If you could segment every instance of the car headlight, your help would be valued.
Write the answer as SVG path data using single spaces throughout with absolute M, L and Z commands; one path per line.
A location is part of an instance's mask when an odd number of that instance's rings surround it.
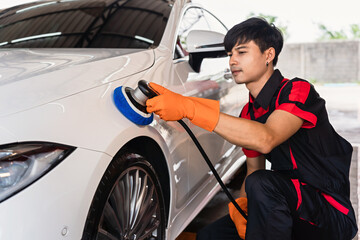
M 51 143 L 35 142 L 37 143 L 17 143 L 4 145 L 0 146 L 0 202 L 1 202 L 20 191 L 34 182 L 47 173 L 69 155 L 75 148 L 68 146 Z

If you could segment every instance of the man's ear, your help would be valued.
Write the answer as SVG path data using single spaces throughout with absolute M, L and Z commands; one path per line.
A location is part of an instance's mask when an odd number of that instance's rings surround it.
M 272 47 L 271 47 L 266 50 L 265 51 L 266 56 L 266 60 L 268 63 L 272 62 L 275 57 L 275 49 Z

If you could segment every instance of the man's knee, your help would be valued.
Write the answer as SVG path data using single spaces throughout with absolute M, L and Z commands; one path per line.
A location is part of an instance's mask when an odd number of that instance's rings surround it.
M 258 170 L 247 176 L 245 183 L 245 189 L 246 193 L 262 191 L 260 190 L 264 189 L 264 185 L 269 184 L 267 183 L 269 176 L 269 172 L 271 172 L 272 171 L 264 170 Z
M 258 170 L 250 174 L 246 179 L 245 186 L 245 190 L 249 198 L 250 196 L 254 198 L 258 197 L 262 198 L 264 194 L 266 195 L 270 194 L 272 195 L 276 194 L 283 193 L 288 184 L 284 182 L 287 181 L 276 172 L 268 170 Z

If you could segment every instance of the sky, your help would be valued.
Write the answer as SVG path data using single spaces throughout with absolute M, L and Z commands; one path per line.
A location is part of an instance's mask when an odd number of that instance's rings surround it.
M 333 31 L 344 30 L 348 31 L 350 28 L 350 24 L 360 24 L 360 18 L 359 14 L 360 4 L 360 0 L 303 0 L 299 1 L 285 0 L 193 0 L 209 10 L 224 22 L 225 25 L 229 28 L 238 23 L 246 19 L 250 13 L 278 16 L 276 24 L 280 24 L 288 27 L 289 38 L 285 41 L 289 43 L 300 42 L 310 42 L 315 41 L 320 37 L 321 33 L 317 24 L 323 24 Z M 0 9 L 15 5 L 18 3 L 28 2 L 31 0 L 0 0 Z
M 197 0 L 193 0 L 199 3 L 208 9 L 222 20 L 225 24 L 229 28 L 247 18 L 252 11 L 257 15 L 262 14 L 267 15 L 278 16 L 277 21 L 283 25 L 288 26 L 289 37 L 286 42 L 308 42 L 315 41 L 320 37 L 321 33 L 318 28 L 318 24 L 321 23 L 328 27 L 332 31 L 341 29 L 350 30 L 350 24 L 360 24 L 360 17 L 359 13 L 360 5 L 360 0 L 303 0 L 299 1 L 285 0 Z

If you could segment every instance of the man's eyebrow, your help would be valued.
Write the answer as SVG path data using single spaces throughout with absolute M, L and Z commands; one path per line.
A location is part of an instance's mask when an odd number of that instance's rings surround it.
M 235 51 L 236 50 L 244 48 L 248 48 L 249 47 L 242 45 L 238 45 L 240 46 L 235 47 Z

